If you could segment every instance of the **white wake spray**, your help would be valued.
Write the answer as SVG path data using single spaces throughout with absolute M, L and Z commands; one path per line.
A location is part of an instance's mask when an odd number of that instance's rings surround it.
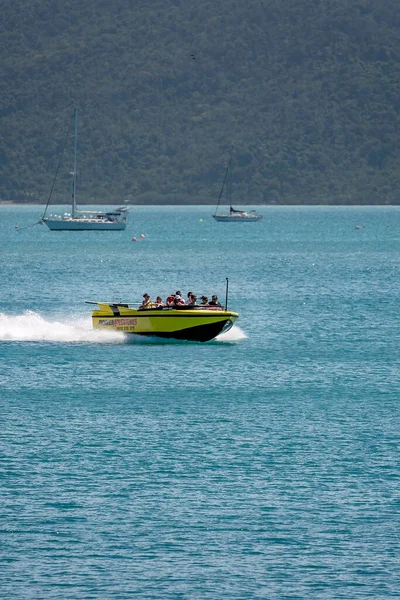
M 82 318 L 70 317 L 67 321 L 56 320 L 52 321 L 44 319 L 40 314 L 32 311 L 27 311 L 20 315 L 11 316 L 0 313 L 0 341 L 26 341 L 36 342 L 40 341 L 51 342 L 71 343 L 75 342 L 100 343 L 124 343 L 125 337 L 123 333 L 97 330 L 92 330 L 91 318 Z
M 131 343 L 182 343 L 182 341 L 169 339 L 164 340 L 156 337 L 148 337 L 132 335 L 127 336 L 123 332 L 99 330 L 92 330 L 91 317 L 84 318 L 71 316 L 67 319 L 61 320 L 46 320 L 39 314 L 33 311 L 26 311 L 22 314 L 13 316 L 0 313 L 0 341 L 29 342 L 87 343 L 112 343 L 116 344 Z M 246 334 L 235 324 L 228 332 L 221 334 L 215 338 L 214 342 L 233 343 L 246 338 Z
M 231 329 L 225 333 L 221 334 L 215 338 L 215 341 L 229 343 L 236 342 L 247 338 L 247 336 L 241 328 L 237 325 L 233 325 Z

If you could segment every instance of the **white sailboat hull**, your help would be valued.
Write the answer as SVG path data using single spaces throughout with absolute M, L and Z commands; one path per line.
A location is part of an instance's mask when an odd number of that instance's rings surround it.
M 108 222 L 101 220 L 79 219 L 73 219 L 71 218 L 67 219 L 45 218 L 41 220 L 47 225 L 50 230 L 68 230 L 73 231 L 96 230 L 106 231 L 111 230 L 126 230 L 126 222 Z
M 237 215 L 221 214 L 219 215 L 213 215 L 213 217 L 216 221 L 223 222 L 249 222 L 258 221 L 262 219 L 262 215 L 239 214 Z

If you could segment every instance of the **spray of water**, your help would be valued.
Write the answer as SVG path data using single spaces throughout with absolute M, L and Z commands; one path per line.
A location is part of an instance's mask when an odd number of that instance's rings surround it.
M 153 345 L 178 344 L 192 344 L 203 345 L 203 343 L 184 340 L 180 340 L 171 338 L 162 338 L 154 336 L 148 336 L 132 335 L 126 336 L 126 343 L 133 344 L 149 344 Z M 208 343 L 214 344 L 223 343 L 228 343 L 233 344 L 247 338 L 247 336 L 236 324 L 227 332 L 219 335 L 214 339 Z
M 124 343 L 125 337 L 121 332 L 113 332 L 93 330 L 90 318 L 70 318 L 67 320 L 57 320 L 51 321 L 45 319 L 37 313 L 30 311 L 26 311 L 22 315 L 8 316 L 0 313 L 0 341 L 25 341 L 38 342 L 42 341 L 49 342 L 71 343 L 75 342 L 92 343 Z
M 241 328 L 237 325 L 233 325 L 233 327 L 228 331 L 217 336 L 215 341 L 227 343 L 232 343 L 240 341 L 248 337 Z
M 27 311 L 20 315 L 11 316 L 0 313 L 0 341 L 27 342 L 87 343 L 111 344 L 136 343 L 160 343 L 160 338 L 146 338 L 142 336 L 126 335 L 120 332 L 112 331 L 92 330 L 91 318 L 72 317 L 62 320 L 46 320 L 38 313 L 31 311 Z M 218 336 L 213 342 L 233 343 L 248 337 L 236 324 L 231 330 Z M 167 343 L 173 341 L 180 343 L 176 340 L 162 340 Z

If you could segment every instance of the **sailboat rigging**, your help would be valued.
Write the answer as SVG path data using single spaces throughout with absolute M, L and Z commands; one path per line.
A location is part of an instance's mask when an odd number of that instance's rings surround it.
M 64 215 L 53 215 L 47 216 L 47 212 L 60 164 L 59 162 L 48 200 L 42 218 L 42 222 L 46 224 L 50 230 L 125 230 L 126 226 L 128 210 L 125 206 L 112 211 L 84 211 L 78 210 L 76 200 L 77 176 L 77 138 L 78 112 L 76 106 L 73 113 L 74 131 L 74 149 L 73 170 L 70 174 L 73 176 L 72 187 L 72 200 L 71 213 L 64 213 Z M 69 128 L 62 152 L 63 155 L 67 139 L 69 136 Z
M 262 219 L 262 215 L 257 214 L 255 210 L 246 211 L 233 208 L 232 203 L 232 158 L 230 158 L 225 174 L 222 186 L 214 214 L 212 215 L 215 220 L 222 222 L 233 222 L 256 221 Z M 228 188 L 229 213 L 224 213 L 218 212 L 223 195 L 225 186 L 229 187 Z

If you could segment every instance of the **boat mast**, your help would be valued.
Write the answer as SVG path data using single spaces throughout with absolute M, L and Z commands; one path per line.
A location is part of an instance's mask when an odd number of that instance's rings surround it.
M 77 153 L 77 109 L 75 106 L 74 111 L 74 152 L 73 177 L 72 200 L 72 218 L 74 218 L 76 213 L 76 183 L 77 171 L 76 167 Z
M 228 193 L 230 209 L 230 214 L 232 211 L 232 169 L 230 169 L 229 174 L 228 189 Z
M 71 125 L 73 118 L 74 115 L 70 118 L 62 149 L 59 159 L 57 167 L 53 180 L 50 192 L 47 201 L 44 212 L 42 216 L 42 220 L 46 217 L 46 213 L 50 202 L 56 181 L 61 164 L 65 149 L 67 143 L 70 138 L 70 133 Z
M 230 158 L 225 174 L 221 190 L 219 196 L 216 208 L 214 214 L 217 215 L 218 210 L 223 193 L 224 188 L 229 171 L 232 160 L 232 158 Z

